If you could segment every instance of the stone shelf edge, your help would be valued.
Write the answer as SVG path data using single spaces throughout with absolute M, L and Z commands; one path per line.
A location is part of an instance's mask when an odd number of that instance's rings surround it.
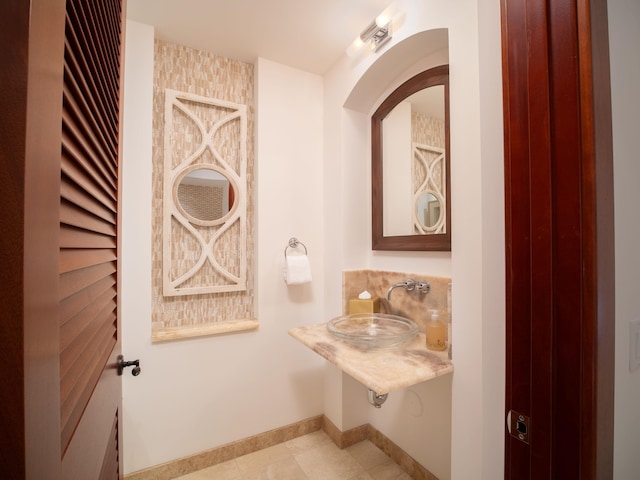
M 193 325 L 185 325 L 174 327 L 166 327 L 152 331 L 152 343 L 186 339 L 197 337 L 234 333 L 257 329 L 260 326 L 257 320 L 250 319 L 248 320 L 239 320 L 211 323 L 205 323 Z
M 447 352 L 434 352 L 427 350 L 424 333 L 420 333 L 413 339 L 400 345 L 385 348 L 364 350 L 354 347 L 328 333 L 325 323 L 298 327 L 289 330 L 288 334 L 379 395 L 383 395 L 392 391 L 408 387 L 453 372 L 453 363 L 448 359 Z

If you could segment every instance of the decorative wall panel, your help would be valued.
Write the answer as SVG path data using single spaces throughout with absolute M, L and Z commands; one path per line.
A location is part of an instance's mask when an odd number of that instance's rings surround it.
M 246 163 L 247 117 L 245 105 L 200 96 L 169 89 L 165 89 L 164 146 L 163 262 L 163 292 L 165 296 L 241 291 L 246 289 Z
M 247 329 L 258 327 L 254 315 L 253 237 L 254 209 L 254 96 L 254 70 L 253 65 L 186 47 L 156 40 L 154 58 L 153 167 L 152 272 L 152 340 L 158 341 Z M 191 295 L 163 296 L 163 205 L 165 157 L 165 89 L 173 90 L 200 97 L 246 106 L 246 219 L 244 223 L 246 230 L 246 269 L 245 286 L 243 290 Z M 239 278 L 240 264 L 238 250 L 229 249 L 242 235 L 237 221 L 233 223 L 229 238 L 216 244 L 226 269 Z M 222 158 L 237 158 L 237 149 L 232 147 L 240 131 L 237 124 L 225 126 L 220 132 L 228 140 L 220 149 Z M 200 256 L 201 244 L 190 235 L 183 234 L 178 243 L 192 255 L 183 262 L 191 262 Z M 182 142 L 196 150 L 201 143 L 197 129 L 181 131 Z M 220 283 L 226 280 L 207 263 L 202 273 Z M 190 109 L 195 109 L 198 115 L 213 115 L 212 111 L 204 112 L 210 107 L 187 101 Z M 210 149 L 205 149 L 200 162 L 214 166 L 216 161 Z M 193 287 L 199 278 L 187 280 L 183 286 Z

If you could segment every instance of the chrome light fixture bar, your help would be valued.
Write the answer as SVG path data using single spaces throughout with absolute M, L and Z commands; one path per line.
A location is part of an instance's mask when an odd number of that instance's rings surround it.
M 360 34 L 349 47 L 347 50 L 347 56 L 354 56 L 365 44 L 369 44 L 371 50 L 375 52 L 392 38 L 391 31 L 391 17 L 383 12 L 363 30 Z
M 363 44 L 370 42 L 371 50 L 376 51 L 392 38 L 391 33 L 391 23 L 385 16 L 381 20 L 386 22 L 379 25 L 378 21 L 381 18 L 379 17 L 374 21 L 360 34 L 360 38 Z

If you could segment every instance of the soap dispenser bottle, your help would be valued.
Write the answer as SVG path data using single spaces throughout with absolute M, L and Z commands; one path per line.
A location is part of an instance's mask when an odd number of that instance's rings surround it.
M 446 325 L 440 321 L 438 310 L 430 310 L 430 319 L 426 324 L 425 330 L 426 336 L 426 345 L 429 350 L 439 351 L 443 351 L 447 348 L 446 331 Z

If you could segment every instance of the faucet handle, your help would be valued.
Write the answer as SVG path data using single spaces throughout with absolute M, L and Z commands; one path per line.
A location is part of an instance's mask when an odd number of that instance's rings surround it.
M 429 293 L 430 289 L 430 284 L 426 281 L 419 281 L 417 282 L 412 279 L 408 279 L 404 281 L 394 284 L 388 289 L 386 297 L 389 302 L 391 293 L 395 288 L 402 287 L 407 291 L 411 291 L 416 290 L 423 294 Z
M 416 282 L 412 279 L 408 279 L 401 283 L 401 285 L 408 291 L 413 291 L 416 286 Z
M 415 289 L 419 292 L 423 294 L 427 294 L 430 290 L 430 286 L 429 282 L 425 281 L 420 281 L 415 284 Z

